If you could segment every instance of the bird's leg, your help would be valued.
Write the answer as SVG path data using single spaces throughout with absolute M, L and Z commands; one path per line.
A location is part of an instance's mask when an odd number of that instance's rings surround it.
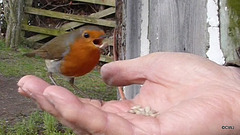
M 54 85 L 58 85 L 57 84 L 52 75 L 52 72 L 48 72 L 48 76 Z
M 79 91 L 81 95 L 82 96 L 86 98 L 89 98 L 89 96 L 82 91 L 75 85 L 74 84 L 74 78 L 70 78 L 69 82 L 70 84 L 74 89 Z
M 90 100 L 93 98 L 90 97 L 82 91 L 75 85 L 74 84 L 74 78 L 70 78 L 69 82 L 72 87 L 76 90 L 80 91 L 81 96 L 83 96 L 85 98 L 89 98 Z M 99 100 L 100 105 L 102 106 L 104 103 L 102 100 Z

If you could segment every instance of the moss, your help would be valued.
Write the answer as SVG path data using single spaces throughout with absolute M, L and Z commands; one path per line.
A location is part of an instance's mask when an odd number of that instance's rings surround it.
M 240 47 L 240 1 L 238 0 L 227 0 L 227 6 L 229 10 L 229 17 L 230 23 L 229 21 L 229 26 L 228 30 L 229 28 L 228 34 L 232 39 L 234 43 L 234 44 L 236 47 Z

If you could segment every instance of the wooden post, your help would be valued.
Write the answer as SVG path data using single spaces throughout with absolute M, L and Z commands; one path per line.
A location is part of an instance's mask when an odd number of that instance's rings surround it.
M 126 32 L 126 59 L 130 59 L 145 55 L 149 53 L 157 52 L 161 51 L 182 52 L 186 52 L 195 54 L 200 55 L 206 57 L 206 52 L 208 44 L 207 22 L 207 13 L 206 6 L 207 0 L 160 0 L 138 1 L 124 0 L 124 9 L 127 12 L 124 12 L 123 19 L 126 19 L 126 29 L 122 30 Z M 134 85 L 129 87 L 125 87 L 126 91 L 126 98 L 133 98 L 137 94 L 140 87 L 139 85 Z
M 239 39 L 240 31 L 240 8 L 239 10 L 240 5 L 240 1 L 238 0 L 220 0 L 221 5 L 220 10 L 220 20 L 221 42 L 221 46 L 225 59 L 227 65 L 236 65 L 240 66 L 240 37 Z
M 22 18 L 23 16 L 22 24 L 24 25 L 28 25 L 29 21 L 29 15 L 24 13 L 25 12 L 21 12 L 23 13 Z M 31 7 L 33 2 L 33 0 L 24 0 L 24 4 L 25 8 L 26 6 Z M 21 36 L 24 37 L 25 35 L 25 31 L 22 30 L 21 32 Z
M 140 56 L 141 40 L 140 42 L 141 30 L 141 14 L 143 1 L 137 1 L 127 0 L 123 0 L 123 17 L 122 15 L 123 23 L 123 31 L 122 35 L 124 40 L 123 41 L 122 49 L 124 47 L 123 53 L 120 55 L 124 55 L 125 56 L 121 56 L 121 58 L 128 59 L 130 59 L 135 58 Z M 133 85 L 129 86 L 125 86 L 124 89 L 125 95 L 127 99 L 131 99 L 138 93 L 139 93 L 140 86 L 138 85 Z
M 116 0 L 116 14 L 115 12 L 116 20 L 116 26 L 114 32 L 114 43 L 113 47 L 114 61 L 120 60 L 124 60 L 125 58 L 125 51 L 126 43 L 124 39 L 125 39 L 125 33 L 123 33 L 123 29 L 125 29 L 125 22 L 127 22 L 123 20 L 123 12 L 125 12 L 124 7 L 123 9 L 124 4 L 123 0 Z M 119 99 L 123 98 L 123 87 L 118 87 L 118 89 L 117 98 Z
M 114 41 L 115 39 L 114 46 L 114 54 L 115 52 L 114 56 L 116 57 L 115 60 L 124 60 L 125 58 L 125 47 L 126 43 L 124 39 L 125 39 L 123 31 L 124 28 L 125 30 L 125 21 L 123 21 L 123 14 L 124 10 L 123 5 L 123 1 L 121 0 L 116 0 L 116 14 L 115 12 L 116 18 L 116 25 L 114 35 Z
M 150 52 L 165 51 L 185 52 L 192 53 L 203 56 L 206 56 L 206 49 L 208 45 L 207 30 L 207 22 L 206 24 L 207 17 L 207 13 L 206 6 L 207 0 L 166 0 L 168 1 L 162 0 L 156 1 L 149 1 L 149 7 L 150 5 L 149 12 L 149 39 L 151 44 L 150 47 Z
M 23 8 L 23 0 L 8 0 L 7 2 L 5 1 L 4 3 L 6 8 L 7 6 L 9 14 L 9 15 L 6 16 L 7 24 L 7 28 L 5 41 L 6 45 L 7 46 L 11 48 L 17 48 L 18 44 L 19 46 L 20 40 L 21 23 Z

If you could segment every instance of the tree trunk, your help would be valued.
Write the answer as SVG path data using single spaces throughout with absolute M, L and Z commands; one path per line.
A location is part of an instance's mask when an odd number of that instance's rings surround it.
M 24 1 L 22 0 L 4 0 L 5 13 L 6 20 L 7 24 L 7 28 L 5 40 L 6 46 L 10 47 L 11 48 L 17 48 L 20 42 L 21 23 L 22 19 L 23 5 Z

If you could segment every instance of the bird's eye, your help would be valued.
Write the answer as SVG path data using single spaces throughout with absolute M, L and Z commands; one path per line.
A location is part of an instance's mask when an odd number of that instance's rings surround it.
M 87 38 L 91 37 L 90 36 L 88 33 L 84 33 L 84 37 Z

